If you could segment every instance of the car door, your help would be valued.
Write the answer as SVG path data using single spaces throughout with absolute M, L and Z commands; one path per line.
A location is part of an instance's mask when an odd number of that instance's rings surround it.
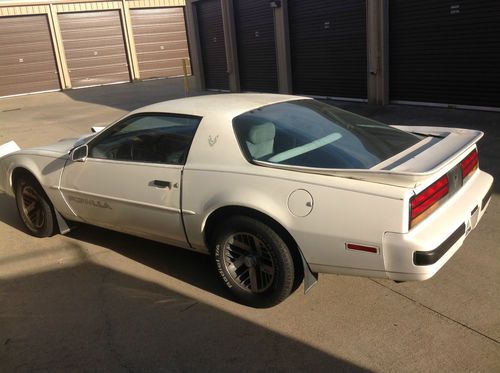
M 61 190 L 68 204 L 76 215 L 88 223 L 180 246 L 188 246 L 183 226 L 181 212 L 182 172 L 193 137 L 201 118 L 168 114 L 142 113 L 128 117 L 105 130 L 88 143 L 88 157 L 81 161 L 68 161 L 62 175 Z

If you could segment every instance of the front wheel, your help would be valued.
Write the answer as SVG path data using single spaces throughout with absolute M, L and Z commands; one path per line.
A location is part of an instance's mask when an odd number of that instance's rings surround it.
M 17 205 L 20 216 L 24 224 L 30 233 L 37 237 L 48 237 L 53 235 L 55 226 L 55 215 L 51 203 L 40 186 L 37 181 L 30 177 L 22 176 L 16 182 L 15 192 Z
M 280 236 L 272 229 L 266 225 L 252 218 L 241 216 L 237 216 L 225 221 L 216 232 L 215 237 L 213 254 L 217 270 L 223 281 L 235 298 L 242 303 L 254 307 L 271 307 L 285 300 L 292 291 L 294 282 L 294 266 L 292 257 L 286 244 Z

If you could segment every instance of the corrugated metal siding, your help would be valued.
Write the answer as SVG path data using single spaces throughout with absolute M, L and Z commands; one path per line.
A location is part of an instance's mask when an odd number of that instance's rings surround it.
M 140 8 L 153 7 L 184 6 L 185 4 L 185 0 L 131 0 L 127 0 L 128 6 L 131 8 Z
M 119 9 L 121 6 L 121 2 L 117 1 L 110 1 L 106 2 L 92 2 L 84 3 L 86 2 L 78 3 L 73 3 L 70 2 L 68 3 L 54 5 L 58 13 L 66 12 L 74 12 L 93 11 L 108 10 Z
M 183 75 L 182 59 L 189 61 L 189 54 L 185 25 L 183 8 L 177 7 L 166 8 L 136 9 L 130 10 L 134 37 L 135 42 L 140 74 L 141 78 L 166 77 L 178 76 Z M 190 73 L 189 62 L 188 63 L 188 72 Z
M 49 27 L 46 15 L 37 15 L 36 16 L 0 17 L 0 96 L 4 96 L 50 90 L 56 90 L 60 88 L 59 80 L 53 46 L 49 31 Z
M 101 12 L 87 12 L 59 14 L 59 22 L 70 76 L 73 87 L 79 87 L 128 81 L 130 80 L 121 21 L 119 11 L 103 11 Z
M 367 75 L 366 0 L 352 0 L 348 1 L 332 0 L 289 0 L 289 19 L 293 82 L 294 93 L 335 97 L 354 98 L 367 98 Z
M 0 6 L 0 17 L 6 16 L 23 15 L 30 15 L 48 13 L 48 6 L 42 5 L 26 5 L 24 6 L 6 6 L 4 7 Z
M 457 0 L 453 1 L 433 0 L 390 0 L 389 30 L 390 36 L 390 95 L 392 100 L 487 106 L 500 107 L 500 0 Z
M 240 82 L 242 91 L 271 92 L 278 92 L 278 84 L 273 10 L 270 6 L 268 0 L 234 0 L 234 9 L 237 38 L 237 47 L 239 67 Z
M 194 4 L 196 4 L 199 34 L 206 89 L 229 90 L 229 82 L 227 70 L 227 65 L 223 27 L 221 4 L 219 0 L 204 0 Z
M 47 3 L 53 4 L 58 7 L 58 11 L 90 11 L 109 9 L 114 9 L 121 6 L 121 1 L 87 0 L 45 0 L 20 2 L 0 0 L 0 16 L 23 14 L 43 13 L 47 11 L 40 11 L 39 8 L 45 8 Z M 185 6 L 185 0 L 126 0 L 126 5 L 131 8 L 165 7 L 176 6 Z M 62 6 L 73 6 L 72 10 L 68 8 L 60 8 Z

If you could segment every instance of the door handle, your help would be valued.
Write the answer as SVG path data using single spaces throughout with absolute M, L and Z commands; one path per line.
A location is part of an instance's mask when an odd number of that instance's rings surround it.
M 159 188 L 166 188 L 171 189 L 171 183 L 170 181 L 158 180 L 154 180 L 148 185 L 153 186 Z

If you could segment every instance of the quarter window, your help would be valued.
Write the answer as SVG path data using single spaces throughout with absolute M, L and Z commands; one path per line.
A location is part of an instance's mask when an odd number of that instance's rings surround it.
M 199 117 L 181 116 L 165 114 L 148 114 L 146 115 L 135 115 L 125 119 L 107 130 L 90 145 L 89 156 L 93 158 L 126 161 L 180 165 L 185 163 L 190 146 L 198 125 L 201 119 Z

